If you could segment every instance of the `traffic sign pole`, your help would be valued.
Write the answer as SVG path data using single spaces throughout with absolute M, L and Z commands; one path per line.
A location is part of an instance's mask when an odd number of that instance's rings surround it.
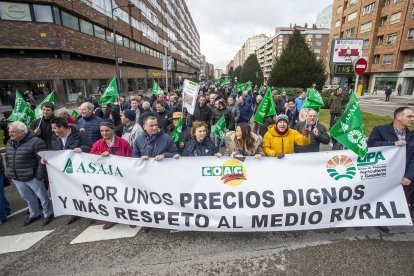
M 356 95 L 358 95 L 358 89 L 359 75 L 363 74 L 366 71 L 367 67 L 367 63 L 366 59 L 362 58 L 359 58 L 355 61 L 354 66 L 354 70 L 356 75 L 356 79 L 355 84 L 354 91 L 356 91 Z M 361 94 L 362 96 L 362 93 Z

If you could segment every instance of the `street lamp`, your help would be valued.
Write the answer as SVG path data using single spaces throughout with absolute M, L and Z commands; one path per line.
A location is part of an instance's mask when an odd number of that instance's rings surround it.
M 118 57 L 118 53 L 116 43 L 116 33 L 114 15 L 114 11 L 120 8 L 130 7 L 129 8 L 136 6 L 130 1 L 128 1 L 128 5 L 124 6 L 113 7 L 113 0 L 111 0 L 111 12 L 112 18 L 113 38 L 114 50 L 115 56 L 116 74 L 116 78 L 118 90 L 122 92 L 121 87 L 119 66 Z

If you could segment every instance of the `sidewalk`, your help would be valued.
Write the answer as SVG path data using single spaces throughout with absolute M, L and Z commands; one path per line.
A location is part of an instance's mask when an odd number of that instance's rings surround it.
M 390 97 L 390 103 L 397 105 L 414 105 L 414 96 L 412 95 L 403 95 L 399 96 L 395 93 L 392 93 Z M 358 99 L 361 99 L 385 101 L 385 95 L 384 91 L 378 91 L 378 95 L 365 94 Z

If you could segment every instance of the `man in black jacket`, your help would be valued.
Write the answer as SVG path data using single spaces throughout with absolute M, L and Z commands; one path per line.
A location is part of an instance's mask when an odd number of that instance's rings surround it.
M 24 226 L 29 225 L 41 217 L 39 209 L 38 199 L 43 207 L 44 220 L 43 225 L 49 224 L 53 218 L 53 206 L 47 194 L 43 181 L 45 173 L 45 169 L 44 165 L 40 164 L 40 156 L 38 156 L 38 152 L 46 150 L 46 145 L 43 140 L 35 136 L 33 132 L 29 131 L 26 125 L 20 122 L 14 122 L 9 125 L 10 140 L 7 142 L 5 158 L 6 162 L 6 173 L 14 182 L 22 198 L 27 202 L 29 209 L 29 218 L 24 222 Z
M 55 110 L 53 103 L 47 102 L 45 103 L 44 103 L 41 110 L 43 115 L 42 117 L 32 122 L 31 127 L 35 134 L 40 138 L 46 143 L 47 149 L 51 149 L 51 141 L 53 133 L 51 129 L 51 121 L 54 117 L 54 108 Z
M 194 114 L 190 117 L 192 122 L 196 121 L 200 121 L 206 123 L 208 127 L 208 132 L 209 132 L 212 113 L 212 111 L 210 107 L 206 104 L 207 102 L 206 96 L 202 94 L 202 95 L 199 96 L 199 101 L 197 105 L 195 107 Z
M 399 107 L 394 112 L 394 119 L 393 123 L 374 127 L 368 140 L 368 147 L 391 146 L 406 146 L 406 166 L 404 176 L 401 181 L 410 209 L 410 213 L 413 218 L 414 204 L 414 184 L 412 184 L 414 176 L 414 131 L 412 131 L 408 128 L 413 126 L 414 120 L 414 111 L 408 107 Z

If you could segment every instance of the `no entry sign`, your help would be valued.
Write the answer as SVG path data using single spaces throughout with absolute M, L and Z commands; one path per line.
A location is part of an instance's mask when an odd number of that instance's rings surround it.
M 360 75 L 364 73 L 367 69 L 367 60 L 364 58 L 359 58 L 355 61 L 354 66 L 354 70 L 357 75 Z

